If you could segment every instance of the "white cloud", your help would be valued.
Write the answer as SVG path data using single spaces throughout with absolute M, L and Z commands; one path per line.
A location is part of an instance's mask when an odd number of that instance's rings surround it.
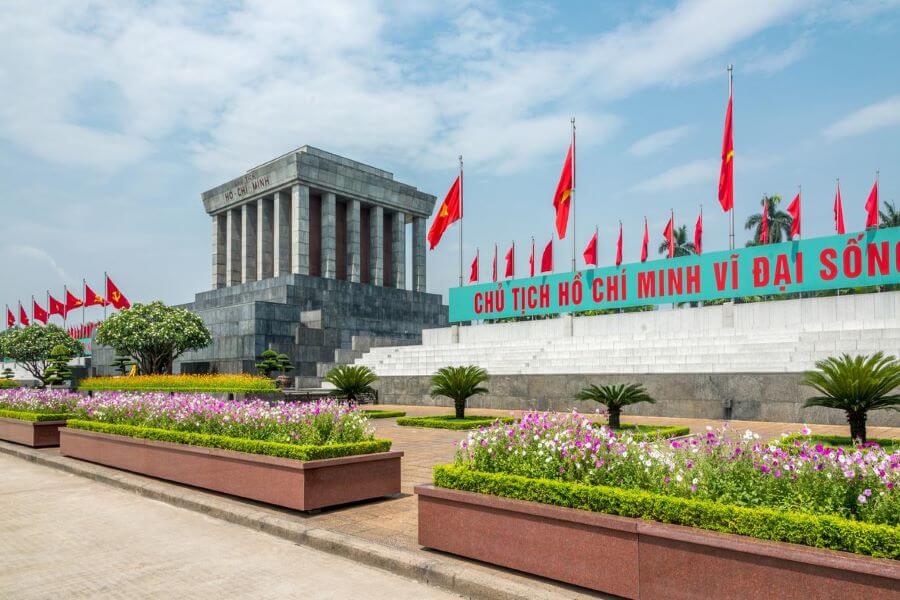
M 41 263 L 49 268 L 58 276 L 61 281 L 71 283 L 74 281 L 50 254 L 44 250 L 33 246 L 23 245 L 17 245 L 7 248 L 11 257 L 17 257 Z
M 900 125 L 900 94 L 867 106 L 855 111 L 833 124 L 824 131 L 825 137 L 831 140 L 865 134 L 883 128 Z
M 650 155 L 666 149 L 670 147 L 685 137 L 692 130 L 692 126 L 688 125 L 684 125 L 653 133 L 637 141 L 628 148 L 627 152 L 634 156 L 642 157 Z
M 777 51 L 761 51 L 747 57 L 742 66 L 742 71 L 753 73 L 756 72 L 770 74 L 783 70 L 799 61 L 806 56 L 811 48 L 811 44 L 807 38 L 799 38 L 786 47 Z
M 720 161 L 713 159 L 699 159 L 691 162 L 673 167 L 656 176 L 652 177 L 632 186 L 631 190 L 635 192 L 652 193 L 672 190 L 702 183 L 712 187 L 717 181 Z

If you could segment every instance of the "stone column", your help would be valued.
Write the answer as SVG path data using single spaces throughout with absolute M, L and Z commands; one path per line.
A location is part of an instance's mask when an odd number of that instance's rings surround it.
M 371 208 L 370 213 L 370 281 L 372 285 L 383 286 L 383 247 L 384 243 L 383 232 L 383 207 L 376 205 Z
M 352 199 L 348 202 L 347 219 L 347 279 L 352 282 L 360 282 L 361 273 L 360 250 L 360 203 L 357 199 Z
M 213 214 L 212 217 L 212 289 L 218 289 L 226 286 L 226 268 L 227 260 L 226 256 L 227 248 L 227 218 L 225 213 Z
M 231 286 L 241 283 L 241 208 L 232 208 L 227 211 L 226 268 L 226 285 Z
M 393 275 L 392 280 L 395 288 L 405 289 L 406 254 L 405 223 L 405 214 L 401 212 L 394 212 L 391 217 L 392 237 L 391 251 L 392 253 L 392 265 Z
M 273 198 L 260 198 L 257 203 L 257 276 L 260 280 L 273 277 L 274 272 L 273 263 L 274 258 L 273 247 Z
M 259 200 L 247 203 L 241 206 L 242 230 L 241 237 L 242 241 L 241 260 L 241 279 L 242 283 L 257 281 L 257 205 Z
M 336 260 L 336 197 L 334 193 L 327 192 L 322 194 L 321 241 L 321 276 L 325 278 L 335 278 L 337 265 Z
M 424 217 L 415 216 L 413 220 L 412 243 L 412 290 L 419 292 L 426 292 L 426 222 Z
M 309 190 L 308 186 L 298 184 L 291 187 L 291 207 L 292 213 L 291 236 L 292 244 L 291 273 L 309 275 L 310 271 L 310 217 Z
M 274 193 L 273 208 L 274 217 L 273 236 L 274 257 L 273 262 L 273 276 L 277 277 L 291 272 L 291 210 L 290 199 L 287 193 L 283 191 Z

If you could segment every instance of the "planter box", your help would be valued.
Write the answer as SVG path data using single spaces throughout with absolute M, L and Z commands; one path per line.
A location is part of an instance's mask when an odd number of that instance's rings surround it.
M 62 455 L 162 479 L 298 510 L 305 511 L 400 493 L 400 471 L 402 452 L 387 452 L 321 460 L 306 461 L 129 437 L 67 428 L 60 428 L 60 451 Z
M 67 421 L 63 420 L 38 422 L 7 418 L 0 418 L 0 440 L 8 441 L 36 448 L 51 447 L 59 446 L 60 442 L 59 428 L 65 427 Z
M 754 599 L 789 598 L 864 598 L 868 600 L 900 598 L 900 562 L 716 532 L 442 488 L 416 486 L 418 497 L 419 543 L 423 546 L 624 597 L 645 599 L 698 598 L 731 598 Z

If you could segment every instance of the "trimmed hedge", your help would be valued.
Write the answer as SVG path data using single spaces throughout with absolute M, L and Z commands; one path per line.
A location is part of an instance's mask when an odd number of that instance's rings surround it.
M 636 441 L 648 441 L 662 439 L 667 439 L 684 436 L 690 434 L 690 428 L 686 426 L 645 425 L 624 423 L 619 429 L 613 430 L 617 433 L 630 433 Z
M 14 389 L 22 386 L 20 383 L 14 380 L 8 379 L 0 379 L 0 389 Z
M 69 420 L 66 426 L 70 428 L 115 435 L 220 449 L 307 461 L 390 451 L 391 441 L 383 439 L 347 444 L 311 445 L 300 445 L 217 435 L 161 429 L 147 427 L 80 420 Z
M 78 391 L 93 392 L 101 391 L 174 392 L 215 393 L 269 393 L 279 391 L 274 380 L 263 377 L 241 374 L 220 374 L 216 375 L 152 375 L 105 377 L 92 377 L 81 380 Z
M 43 413 L 27 411 L 10 410 L 0 408 L 0 418 L 7 418 L 33 422 L 56 421 L 64 420 L 68 419 L 71 415 L 64 413 Z
M 403 417 L 407 414 L 405 411 L 393 410 L 365 409 L 360 409 L 369 419 L 379 419 L 399 417 Z
M 787 435 L 781 439 L 782 446 L 792 446 L 795 441 L 805 441 L 814 444 L 819 443 L 829 447 L 838 447 L 851 448 L 856 446 L 849 436 L 825 435 L 818 435 L 814 434 L 805 436 L 799 433 Z M 891 448 L 896 446 L 900 446 L 900 439 L 882 438 L 868 438 L 867 443 L 876 443 L 880 446 L 886 448 Z
M 695 500 L 670 496 L 639 490 L 536 479 L 507 474 L 481 472 L 454 465 L 436 465 L 434 469 L 434 486 L 545 504 L 680 525 L 756 538 L 849 552 L 881 558 L 900 559 L 900 527 L 858 522 L 835 516 L 807 514 L 763 508 L 742 507 L 703 500 Z
M 413 417 L 401 417 L 397 419 L 397 425 L 404 426 L 445 429 L 454 430 L 469 430 L 491 425 L 498 420 L 504 423 L 511 423 L 516 420 L 511 417 L 469 416 L 462 420 L 457 419 L 454 415 L 441 415 L 439 416 Z

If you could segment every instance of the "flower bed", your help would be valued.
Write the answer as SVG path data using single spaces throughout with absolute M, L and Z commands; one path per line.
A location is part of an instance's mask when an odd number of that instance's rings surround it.
M 401 417 L 397 419 L 397 424 L 403 426 L 457 430 L 468 430 L 491 426 L 496 422 L 507 423 L 511 423 L 516 419 L 509 417 L 477 416 L 467 416 L 463 419 L 458 419 L 453 415 L 440 415 L 438 416 L 412 417 Z
M 28 388 L 0 389 L 0 440 L 9 441 L 33 447 L 51 447 L 59 445 L 58 428 L 63 425 L 80 396 L 61 390 L 40 390 Z
M 859 445 L 848 436 L 824 435 L 815 435 L 808 433 L 798 433 L 789 435 L 782 438 L 781 443 L 782 447 L 787 447 L 802 448 L 804 444 L 815 447 L 819 445 L 826 447 L 850 449 L 856 449 Z M 889 451 L 900 450 L 900 439 L 884 438 L 869 438 L 866 443 L 861 446 L 864 448 L 876 445 Z
M 219 374 L 217 375 L 147 375 L 123 377 L 95 377 L 84 379 L 79 386 L 79 391 L 134 391 L 157 392 L 256 393 L 273 393 L 278 391 L 274 380 L 263 377 L 240 374 Z
M 900 583 L 900 564 L 879 558 L 900 559 L 900 504 L 894 488 L 900 480 L 900 454 L 873 447 L 849 451 L 806 444 L 790 449 L 761 441 L 754 434 L 728 435 L 714 431 L 686 440 L 642 441 L 598 427 L 582 416 L 529 413 L 513 425 L 498 424 L 471 434 L 460 444 L 455 465 L 435 466 L 434 486 L 418 490 L 421 545 L 629 597 L 654 597 L 677 588 L 687 596 L 768 597 L 790 588 L 799 596 L 825 584 L 848 597 L 864 593 L 868 598 L 889 597 Z M 833 555 L 832 549 L 856 554 Z

